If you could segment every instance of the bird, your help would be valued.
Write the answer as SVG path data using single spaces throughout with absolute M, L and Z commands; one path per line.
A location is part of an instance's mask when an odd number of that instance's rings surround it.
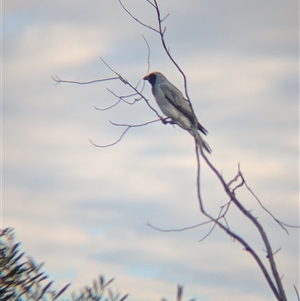
M 199 123 L 195 114 L 192 109 L 190 104 L 188 100 L 184 98 L 182 92 L 165 77 L 162 73 L 157 71 L 153 71 L 142 78 L 148 81 L 151 85 L 152 89 L 152 93 L 156 101 L 156 102 L 163 114 L 170 118 L 173 122 L 177 124 L 184 129 L 190 132 L 190 134 L 196 138 L 200 147 L 203 147 L 209 154 L 212 151 L 208 144 L 204 140 L 200 135 L 198 131 L 207 136 L 208 131 Z

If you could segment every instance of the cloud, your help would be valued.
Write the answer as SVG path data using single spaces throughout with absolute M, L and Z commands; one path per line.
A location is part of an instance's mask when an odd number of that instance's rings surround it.
M 185 284 L 185 299 L 196 297 L 205 300 L 272 300 L 272 295 L 254 261 L 241 246 L 233 242 L 217 229 L 202 243 L 197 242 L 210 231 L 210 225 L 185 232 L 161 233 L 145 225 L 147 221 L 163 229 L 177 229 L 205 221 L 199 213 L 195 184 L 196 171 L 193 140 L 187 133 L 159 122 L 145 127 L 131 129 L 117 146 L 107 148 L 95 148 L 87 139 L 102 145 L 110 143 L 120 138 L 123 128 L 111 126 L 108 121 L 135 124 L 155 119 L 155 114 L 141 101 L 134 105 L 121 104 L 111 110 L 102 112 L 92 108 L 109 106 L 117 100 L 105 88 L 109 88 L 122 96 L 130 90 L 122 83 L 112 81 L 94 85 L 84 86 L 62 84 L 55 86 L 50 76 L 57 75 L 63 79 L 84 80 L 109 77 L 113 75 L 98 59 L 102 56 L 127 79 L 135 83 L 145 74 L 147 66 L 147 48 L 140 34 L 144 33 L 151 47 L 151 69 L 160 69 L 182 90 L 182 79 L 160 48 L 158 36 L 135 23 L 115 2 L 75 3 L 71 1 L 39 3 L 9 1 L 4 4 L 3 57 L 3 225 L 14 227 L 25 251 L 41 262 L 46 261 L 45 268 L 58 287 L 72 281 L 74 290 L 87 284 L 100 273 L 116 278 L 115 288 L 125 293 L 130 292 L 131 300 L 157 300 L 163 296 L 170 299 L 175 296 L 176 283 Z M 298 57 L 295 34 L 298 28 L 293 7 L 267 1 L 242 3 L 238 1 L 210 3 L 188 0 L 185 4 L 162 2 L 162 13 L 171 12 L 165 22 L 167 26 L 166 37 L 172 53 L 187 73 L 189 92 L 199 119 L 210 132 L 206 139 L 214 151 L 210 158 L 228 181 L 236 175 L 238 161 L 250 187 L 277 217 L 287 222 L 297 223 L 298 189 L 298 72 Z M 289 296 L 295 296 L 292 286 L 299 279 L 293 266 L 298 259 L 297 230 L 290 230 L 289 236 L 265 213 L 246 190 L 238 190 L 237 195 L 265 226 L 275 249 L 283 248 L 276 256 Z M 203 162 L 201 168 L 201 192 L 207 209 L 217 214 L 227 200 L 221 186 Z M 264 260 L 263 247 L 254 230 L 234 210 L 229 225 L 253 242 Z M 155 25 L 155 13 L 151 14 L 147 3 L 137 5 L 128 1 L 127 7 L 148 24 Z M 143 93 L 157 109 L 148 84 Z

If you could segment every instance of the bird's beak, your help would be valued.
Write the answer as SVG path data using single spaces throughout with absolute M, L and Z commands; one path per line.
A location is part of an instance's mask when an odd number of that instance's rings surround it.
M 147 75 L 143 77 L 143 80 L 149 80 L 149 76 Z

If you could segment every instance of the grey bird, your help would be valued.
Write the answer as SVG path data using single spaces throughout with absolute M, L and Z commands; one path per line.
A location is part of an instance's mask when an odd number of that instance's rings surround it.
M 199 134 L 198 130 L 205 135 L 207 135 L 207 131 L 198 121 L 188 101 L 184 97 L 181 91 L 170 82 L 168 80 L 162 73 L 154 71 L 143 77 L 144 80 L 148 80 L 152 87 L 152 93 L 158 105 L 162 112 L 174 122 L 184 129 L 189 131 L 197 140 L 199 145 L 205 149 L 209 153 L 211 153 L 211 150 L 209 146 L 203 139 Z

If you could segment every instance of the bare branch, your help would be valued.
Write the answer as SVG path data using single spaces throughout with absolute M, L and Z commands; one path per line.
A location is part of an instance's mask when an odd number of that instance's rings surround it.
M 162 35 L 164 35 L 167 29 L 167 27 L 165 26 L 162 31 Z M 167 50 L 168 52 L 170 55 L 170 48 L 169 46 Z
M 289 234 L 288 230 L 284 227 L 299 228 L 299 226 L 297 226 L 289 225 L 277 219 L 262 203 L 252 190 L 247 184 L 243 176 L 241 175 L 242 179 L 243 178 L 245 185 L 247 189 L 256 200 L 264 211 L 266 211 L 274 220 L 275 221 L 284 229 L 287 234 Z
M 119 139 L 112 143 L 104 145 L 100 145 L 96 144 L 90 139 L 89 138 L 90 143 L 96 147 L 103 148 L 109 147 L 115 145 L 122 140 L 122 139 L 126 133 L 131 127 L 129 125 L 123 132 L 121 135 Z
M 119 96 L 111 90 L 107 88 L 106 87 L 107 91 L 108 91 L 114 96 L 120 100 L 126 103 L 126 104 L 133 105 L 137 102 L 135 100 L 132 102 L 126 101 L 125 98 L 130 98 L 134 96 L 139 95 L 137 93 L 125 95 Z
M 237 184 L 232 190 L 232 193 L 235 194 L 235 190 L 243 186 L 244 184 L 244 180 L 242 177 L 241 181 L 242 179 L 241 183 Z
M 149 222 L 147 220 L 147 225 L 155 230 L 162 232 L 182 232 L 188 230 L 194 229 L 208 224 L 211 223 L 215 223 L 205 236 L 198 241 L 198 242 L 202 242 L 204 240 L 211 234 L 214 229 L 216 225 L 215 221 L 210 219 L 210 220 L 191 226 L 175 229 L 163 229 L 153 225 Z M 228 203 L 222 206 L 218 216 L 216 220 L 224 219 L 225 222 L 228 228 L 227 220 L 226 222 L 225 216 L 227 212 L 230 205 L 230 202 L 228 202 Z
M 83 82 L 74 81 L 66 80 L 62 80 L 57 76 L 53 77 L 52 75 L 52 79 L 57 83 L 55 84 L 63 83 L 67 83 L 83 85 L 106 81 L 115 80 L 119 79 L 119 77 L 113 77 L 101 79 L 89 81 Z
M 225 207 L 224 214 L 223 212 L 222 216 L 225 217 L 230 207 L 230 205 L 232 202 L 232 200 L 230 200 L 230 201 L 226 203 L 226 204 L 221 207 L 223 210 Z
M 198 143 L 195 137 L 195 148 L 197 163 L 197 194 L 201 212 L 207 217 L 211 220 L 215 222 L 221 229 L 244 246 L 246 250 L 250 253 L 257 263 L 259 267 L 263 273 L 271 289 L 278 300 L 283 301 L 287 301 L 284 290 L 282 286 L 281 280 L 278 274 L 271 247 L 267 237 L 261 225 L 239 202 L 226 184 L 223 178 L 213 165 L 212 165 L 203 152 L 201 147 L 199 150 Z M 201 153 L 204 159 L 208 165 L 216 175 L 222 184 L 226 193 L 230 198 L 235 205 L 249 218 L 259 231 L 262 237 L 262 239 L 266 247 L 273 276 L 274 276 L 277 287 L 276 287 L 271 278 L 266 268 L 257 254 L 244 239 L 228 228 L 228 225 L 224 226 L 221 222 L 213 217 L 205 211 L 201 197 L 200 190 L 200 158 L 199 153 Z
M 169 12 L 165 17 L 161 19 L 161 22 L 163 22 L 167 19 L 170 14 Z
M 275 280 L 276 286 L 274 284 L 267 271 L 265 267 L 256 253 L 242 238 L 235 233 L 225 227 L 217 220 L 217 224 L 226 232 L 232 236 L 245 246 L 245 249 L 250 252 L 256 261 L 263 273 L 269 285 L 277 299 L 281 301 L 287 301 L 286 297 L 279 274 L 278 273 L 271 246 L 266 234 L 263 228 L 256 218 L 247 210 L 246 210 L 231 191 L 220 174 L 207 158 L 201 149 L 202 156 L 207 164 L 210 168 L 215 174 L 221 183 L 226 193 L 239 210 L 252 222 L 257 229 L 260 234 L 266 248 L 272 273 Z M 209 216 L 206 212 L 202 212 L 207 216 Z
M 90 139 L 89 138 L 90 143 L 96 147 L 103 148 L 104 148 L 116 145 L 119 141 L 120 142 L 128 130 L 135 127 L 140 127 L 145 126 L 152 123 L 159 121 L 160 121 L 160 119 L 156 119 L 158 120 L 155 120 L 147 122 L 140 124 L 135 125 L 121 124 L 115 123 L 111 121 L 109 121 L 112 125 L 117 126 L 119 126 L 126 127 L 126 128 L 118 139 L 114 142 L 109 144 L 103 145 L 96 144 Z
M 109 121 L 112 125 L 118 126 L 129 127 L 139 127 L 146 126 L 146 125 L 154 123 L 160 121 L 160 119 L 156 119 L 156 120 L 149 121 L 141 124 L 134 125 L 122 124 L 116 123 Z
M 220 211 L 216 220 L 212 220 L 211 219 L 209 220 L 215 224 L 212 227 L 205 236 L 201 238 L 198 242 L 202 242 L 203 241 L 212 233 L 215 228 L 217 224 L 217 222 L 215 221 L 220 221 L 218 220 L 223 219 L 225 223 L 227 228 L 229 228 L 228 224 L 225 217 L 227 212 L 228 212 L 231 200 L 228 203 L 222 206 L 221 207 Z M 224 213 L 221 212 L 225 211 L 224 212 Z
M 206 225 L 212 222 L 210 219 L 209 221 L 203 222 L 192 226 L 182 227 L 184 228 L 172 229 L 163 229 L 153 225 L 148 221 L 146 223 L 147 226 L 151 227 L 151 228 L 160 232 L 182 232 L 188 230 L 194 229 L 204 225 Z
M 279 248 L 273 253 L 273 257 L 275 255 L 280 251 L 281 251 L 281 248 Z M 268 254 L 267 253 L 266 258 L 269 258 Z
M 146 2 L 147 2 L 153 6 L 154 7 L 155 7 L 153 3 L 149 0 L 146 0 Z
M 154 28 L 149 25 L 146 24 L 141 21 L 128 11 L 124 5 L 123 4 L 121 0 L 119 0 L 120 5 L 121 5 L 124 10 L 130 17 L 143 26 L 149 29 L 154 31 L 155 32 L 159 33 L 157 29 Z M 155 6 L 150 1 L 146 1 L 149 3 L 153 6 Z
M 236 189 L 244 185 L 251 194 L 257 201 L 262 208 L 286 231 L 287 234 L 289 234 L 287 230 L 284 226 L 292 228 L 299 228 L 300 226 L 298 225 L 293 225 L 287 224 L 283 222 L 278 219 L 266 208 L 248 185 L 241 171 L 240 170 L 240 165 L 238 162 L 238 172 L 236 176 L 229 182 L 227 184 L 228 188 L 234 181 L 237 181 L 240 177 L 242 181 L 242 182 L 233 189 L 232 192 L 234 193 Z
M 198 240 L 199 243 L 203 241 L 212 233 L 215 228 L 217 224 L 218 223 L 214 223 L 211 229 L 209 230 L 207 234 L 203 236 L 200 240 Z
M 143 34 L 142 36 L 147 46 L 147 64 L 148 66 L 146 74 L 148 74 L 150 71 L 150 53 L 151 53 L 149 44 L 147 40 L 144 36 Z M 142 90 L 143 92 L 144 84 L 143 86 Z
M 132 105 L 136 102 L 130 102 L 125 100 L 125 98 L 131 98 L 138 95 L 138 93 L 134 93 L 126 95 L 122 95 L 120 96 L 118 95 L 108 88 L 106 88 L 108 92 L 109 91 L 112 94 L 117 98 L 119 98 L 123 101 L 128 104 Z
M 238 162 L 238 172 L 236 176 L 230 181 L 227 183 L 227 186 L 230 187 L 233 182 L 237 181 L 240 176 L 240 165 Z
M 118 105 L 122 100 L 120 97 L 117 102 L 110 106 L 105 108 L 101 108 L 94 106 L 94 107 L 96 110 L 105 111 L 110 109 Z
M 115 73 L 122 82 L 127 85 L 133 90 L 143 99 L 144 99 L 149 108 L 161 119 L 163 119 L 163 117 L 159 115 L 159 114 L 150 104 L 148 99 L 144 97 L 144 95 L 139 91 L 131 84 L 118 73 L 109 66 L 103 58 L 101 58 L 102 62 L 114 73 Z

